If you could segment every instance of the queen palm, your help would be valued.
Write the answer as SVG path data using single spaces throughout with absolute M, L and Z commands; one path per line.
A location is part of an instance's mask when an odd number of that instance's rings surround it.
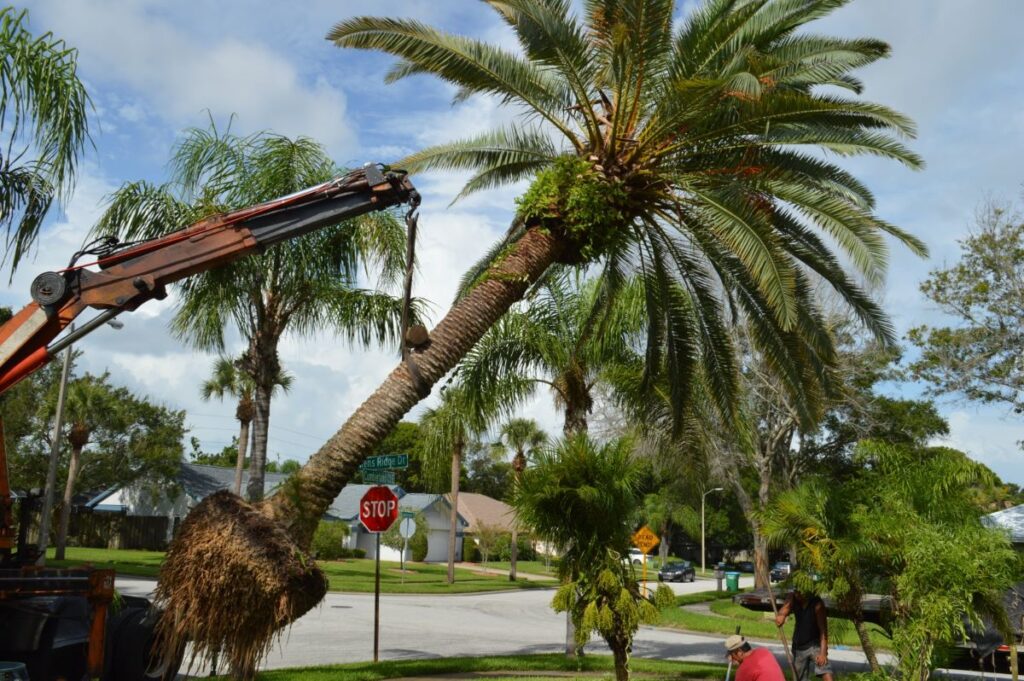
M 77 72 L 77 51 L 49 33 L 34 36 L 28 29 L 28 13 L 10 6 L 0 9 L 0 116 L 0 146 L 4 150 L 0 162 L 0 227 L 7 231 L 6 251 L 15 267 L 28 252 L 54 199 L 70 193 L 79 160 L 89 140 L 87 115 L 91 103 Z
M 65 559 L 65 550 L 75 485 L 81 471 L 81 456 L 98 421 L 106 416 L 106 412 L 117 408 L 105 383 L 92 376 L 86 376 L 71 383 L 67 388 L 66 417 L 70 427 L 67 434 L 67 440 L 71 447 L 67 479 L 64 492 L 55 546 L 55 560 Z
M 365 345 L 397 337 L 401 302 L 385 294 L 357 287 L 360 266 L 379 273 L 380 284 L 393 284 L 403 271 L 404 239 L 403 229 L 390 213 L 380 213 L 346 221 L 213 271 L 191 278 L 180 286 L 181 301 L 171 323 L 174 333 L 199 349 L 224 351 L 226 330 L 233 325 L 248 346 L 237 365 L 253 386 L 253 439 L 247 495 L 251 499 L 262 499 L 272 393 L 281 374 L 277 348 L 286 333 L 306 335 L 333 328 L 351 340 Z M 307 138 L 292 139 L 264 133 L 241 137 L 214 128 L 189 130 L 172 154 L 172 181 L 159 187 L 146 182 L 129 183 L 117 190 L 96 231 L 133 239 L 159 236 L 210 215 L 259 203 L 327 180 L 341 172 L 318 144 Z
M 548 441 L 547 435 L 534 419 L 514 418 L 506 422 L 500 430 L 501 444 L 510 451 L 514 453 L 512 464 L 514 485 L 518 485 L 522 475 L 528 463 L 528 458 L 538 452 Z M 514 582 L 517 577 L 518 531 L 518 523 L 513 523 L 510 550 L 510 564 L 509 579 Z
M 488 391 L 494 383 L 515 375 L 526 379 L 523 385 L 532 393 L 536 386 L 547 386 L 564 414 L 563 432 L 567 435 L 586 431 L 594 399 L 593 391 L 603 372 L 610 367 L 633 359 L 644 327 L 642 287 L 635 282 L 625 287 L 613 301 L 603 300 L 600 280 L 583 280 L 581 273 L 563 272 L 547 278 L 520 308 L 510 311 L 486 334 L 461 363 L 458 372 L 460 380 L 475 391 Z
M 215 398 L 221 401 L 226 397 L 238 399 L 234 416 L 239 422 L 238 446 L 234 481 L 232 491 L 236 494 L 241 494 L 241 485 L 245 459 L 250 437 L 250 427 L 253 417 L 254 409 L 253 400 L 254 386 L 250 377 L 238 368 L 237 360 L 232 360 L 221 355 L 215 362 L 211 376 L 202 384 L 200 392 L 203 400 L 208 401 Z M 275 382 L 275 386 L 287 392 L 291 386 L 293 378 L 282 370 Z
M 669 373 L 673 410 L 683 411 L 688 377 L 699 364 L 707 365 L 711 399 L 724 412 L 732 411 L 737 372 L 724 322 L 726 310 L 751 319 L 760 345 L 796 391 L 802 370 L 790 347 L 798 334 L 826 352 L 829 342 L 811 295 L 812 277 L 825 281 L 880 337 L 893 338 L 888 322 L 857 279 L 878 282 L 885 271 L 887 234 L 923 254 L 924 244 L 874 215 L 874 198 L 862 183 L 822 153 L 882 156 L 916 169 L 921 162 L 899 139 L 914 135 L 913 122 L 890 108 L 856 99 L 863 86 L 852 72 L 889 54 L 888 45 L 873 39 L 840 40 L 800 30 L 844 3 L 840 0 L 708 0 L 675 25 L 673 0 L 585 0 L 581 16 L 572 14 L 569 0 L 487 0 L 520 41 L 520 53 L 442 31 L 408 19 L 356 17 L 337 24 L 327 36 L 341 47 L 381 51 L 398 58 L 389 80 L 430 73 L 455 86 L 457 100 L 491 95 L 523 115 L 518 124 L 420 151 L 400 162 L 412 171 L 451 170 L 472 172 L 462 195 L 520 180 L 531 180 L 507 234 L 470 273 L 462 294 L 422 347 L 400 364 L 339 430 L 252 519 L 272 518 L 298 547 L 307 547 L 318 519 L 372 448 L 554 264 L 599 269 L 601 296 L 614 300 L 632 275 L 643 281 L 647 327 L 646 367 L 651 379 L 663 366 Z M 189 535 L 216 532 L 227 502 L 210 500 L 169 554 L 159 595 L 170 612 L 168 645 L 190 640 L 200 653 L 226 635 L 233 650 L 259 652 L 275 630 L 319 601 L 323 591 L 321 576 L 298 580 L 284 577 L 295 563 L 273 565 L 282 578 L 270 580 L 244 622 L 222 620 L 210 603 L 253 597 L 253 579 L 223 580 L 223 573 L 247 573 L 241 556 L 261 555 L 250 543 L 269 534 L 237 532 L 238 548 L 209 561 Z M 833 248 L 837 248 L 855 272 L 846 272 Z

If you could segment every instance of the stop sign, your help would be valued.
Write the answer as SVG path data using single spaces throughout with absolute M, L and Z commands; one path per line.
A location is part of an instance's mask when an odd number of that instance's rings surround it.
M 369 532 L 385 532 L 399 516 L 398 498 L 387 486 L 376 486 L 370 488 L 361 499 L 359 509 L 360 520 Z

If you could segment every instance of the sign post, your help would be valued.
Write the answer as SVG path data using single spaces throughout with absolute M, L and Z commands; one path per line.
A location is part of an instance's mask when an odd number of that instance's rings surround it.
M 642 576 L 643 590 L 645 597 L 647 594 L 647 588 L 646 584 L 647 578 L 646 574 L 647 564 L 647 556 L 650 552 L 659 542 L 657 535 L 647 526 L 643 526 L 636 532 L 632 536 L 632 542 L 644 555 L 642 570 Z
M 380 535 L 388 529 L 398 516 L 398 497 L 386 486 L 376 486 L 370 488 L 361 499 L 359 507 L 359 513 L 360 521 L 368 531 L 376 534 L 375 569 L 374 622 L 374 633 L 373 662 L 379 662 L 379 613 L 380 579 Z

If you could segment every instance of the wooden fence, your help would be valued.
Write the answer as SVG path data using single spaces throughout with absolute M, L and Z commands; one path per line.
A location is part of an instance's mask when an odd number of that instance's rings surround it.
M 166 550 L 167 546 L 169 519 L 165 517 L 132 516 L 115 513 L 73 513 L 69 530 L 70 544 L 87 547 L 121 549 Z

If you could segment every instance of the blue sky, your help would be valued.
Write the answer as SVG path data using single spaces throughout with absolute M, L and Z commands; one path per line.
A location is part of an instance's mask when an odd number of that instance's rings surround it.
M 175 2 L 151 0 L 50 0 L 28 3 L 33 31 L 50 30 L 79 49 L 81 74 L 95 103 L 94 141 L 74 197 L 45 232 L 35 260 L 22 267 L 10 287 L 0 293 L 0 304 L 18 307 L 28 301 L 28 284 L 37 272 L 62 266 L 102 210 L 104 197 L 126 180 L 164 180 L 168 155 L 180 131 L 213 119 L 223 126 L 233 113 L 237 132 L 264 130 L 316 138 L 344 165 L 391 160 L 423 146 L 476 133 L 512 117 L 491 100 L 475 99 L 453 108 L 450 87 L 422 76 L 387 86 L 382 80 L 391 60 L 378 55 L 337 49 L 322 38 L 335 22 L 376 8 L 513 47 L 512 35 L 483 4 L 472 0 L 399 0 L 377 5 L 316 0 L 287 3 L 268 1 Z M 893 58 L 863 70 L 867 98 L 893 106 L 916 119 L 920 134 L 911 146 L 926 159 L 927 169 L 914 173 L 891 163 L 859 159 L 847 163 L 878 194 L 880 215 L 926 240 L 933 253 L 927 262 L 895 248 L 883 301 L 902 334 L 909 326 L 941 319 L 917 289 L 930 269 L 952 261 L 979 205 L 987 199 L 1018 200 L 1024 179 L 1019 153 L 1024 147 L 1024 42 L 1019 39 L 1024 7 L 1018 0 L 857 0 L 816 25 L 817 32 L 883 38 L 893 45 Z M 202 403 L 197 392 L 214 359 L 183 347 L 166 332 L 174 297 L 123 316 L 124 330 L 101 329 L 84 342 L 83 369 L 109 371 L 116 380 L 189 412 L 190 429 L 210 449 L 222 447 L 236 430 L 232 404 Z M 270 431 L 271 457 L 306 459 L 378 384 L 395 363 L 392 352 L 355 350 L 329 336 L 285 340 L 282 361 L 297 378 L 291 394 L 275 400 Z M 434 321 L 443 315 L 461 273 L 504 229 L 520 186 L 491 192 L 448 207 L 461 185 L 459 176 L 435 174 L 414 179 L 424 195 L 415 293 L 434 302 Z M 987 463 L 1006 480 L 1024 484 L 1023 421 L 998 408 L 943 401 L 953 431 L 946 442 Z M 548 395 L 541 395 L 525 411 L 555 433 L 560 422 Z M 892 386 L 893 394 L 919 395 L 918 386 Z

